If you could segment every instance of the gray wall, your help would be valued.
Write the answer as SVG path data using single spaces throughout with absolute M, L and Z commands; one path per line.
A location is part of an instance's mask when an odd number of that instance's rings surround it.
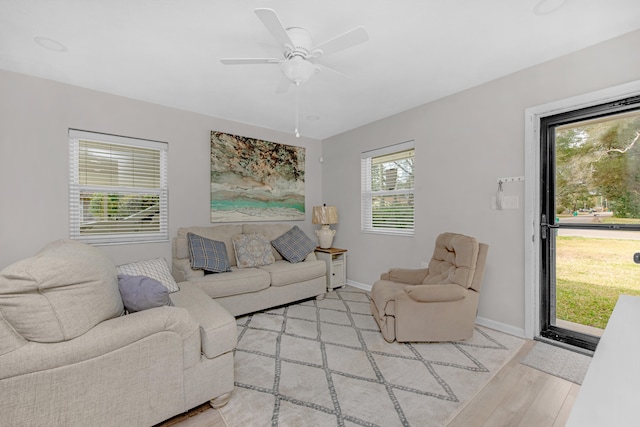
M 209 136 L 212 129 L 306 148 L 306 221 L 293 222 L 312 236 L 311 207 L 321 203 L 321 141 L 292 135 L 170 108 L 4 71 L 0 72 L 0 269 L 15 261 L 32 255 L 50 241 L 69 237 L 68 165 L 68 129 L 71 128 L 169 142 L 169 236 L 175 236 L 178 227 L 194 225 L 211 225 L 209 214 L 210 194 Z M 158 257 L 171 260 L 171 245 L 167 243 L 102 246 L 116 264 Z
M 389 267 L 417 268 L 432 255 L 434 239 L 440 232 L 451 231 L 469 234 L 490 245 L 489 256 L 478 315 L 488 324 L 517 333 L 524 333 L 524 182 L 504 184 L 505 195 L 519 196 L 519 210 L 492 210 L 490 202 L 497 189 L 497 178 L 524 175 L 524 112 L 526 108 L 640 79 L 640 30 L 609 41 L 376 122 L 323 141 L 323 201 L 338 207 L 339 219 L 334 246 L 348 249 L 348 281 L 369 286 Z M 360 233 L 360 152 L 414 139 L 416 147 L 416 235 L 412 238 L 366 234 Z M 424 85 L 438 85 L 436 80 Z
M 209 131 L 216 130 L 306 147 L 306 221 L 296 223 L 311 236 L 315 227 L 310 222 L 311 206 L 325 203 L 338 206 L 340 219 L 334 246 L 348 249 L 348 280 L 370 286 L 383 270 L 393 266 L 417 267 L 431 256 L 435 237 L 444 230 L 471 234 L 491 245 L 479 313 L 482 318 L 516 332 L 524 327 L 524 231 L 523 183 L 505 184 L 505 192 L 520 197 L 520 209 L 500 211 L 490 209 L 490 197 L 497 191 L 497 177 L 524 176 L 524 108 L 640 79 L 640 30 L 630 34 L 348 132 L 321 142 L 265 129 L 159 106 L 0 70 L 0 268 L 34 253 L 48 242 L 68 236 L 68 167 L 67 130 L 73 128 L 169 142 L 169 232 L 173 236 L 179 226 L 209 225 Z M 416 237 L 408 238 L 361 234 L 360 230 L 360 152 L 412 139 L 416 141 L 417 176 L 416 211 Z M 170 259 L 170 243 L 103 246 L 116 264 L 160 256 Z

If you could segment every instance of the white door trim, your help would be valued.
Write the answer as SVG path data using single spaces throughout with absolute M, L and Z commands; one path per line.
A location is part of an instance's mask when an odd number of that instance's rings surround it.
M 540 187 L 540 119 L 544 117 L 608 102 L 632 96 L 640 95 L 640 80 L 593 92 L 525 109 L 525 192 L 524 199 L 525 209 L 524 222 L 525 284 L 524 294 L 525 336 L 530 339 L 539 335 L 540 323 L 540 304 L 539 300 L 540 274 L 540 244 L 539 237 Z

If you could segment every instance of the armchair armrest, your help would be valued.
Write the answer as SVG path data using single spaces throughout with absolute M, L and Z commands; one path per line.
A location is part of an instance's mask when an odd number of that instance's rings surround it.
M 16 350 L 0 356 L 0 379 L 8 378 L 70 365 L 97 358 L 137 344 L 146 338 L 156 334 L 167 334 L 166 340 L 173 339 L 182 347 L 182 358 L 185 369 L 198 362 L 200 355 L 198 325 L 185 309 L 165 306 L 142 311 L 103 321 L 84 334 L 71 340 L 54 343 L 29 342 Z
M 420 285 L 427 276 L 429 271 L 429 270 L 425 268 L 421 269 L 415 269 L 393 268 L 388 271 L 387 273 L 383 273 L 380 278 L 383 280 L 389 280 L 395 282 L 407 284 L 412 285 Z
M 188 282 L 183 282 L 179 284 L 181 290 L 170 295 L 172 301 L 175 306 L 185 308 L 200 325 L 200 331 L 202 351 L 207 358 L 214 358 L 220 355 L 233 350 L 237 343 L 237 329 L 235 318 L 194 283 Z
M 456 284 L 437 284 L 435 285 L 427 285 L 407 286 L 404 289 L 411 299 L 418 302 L 449 302 L 464 299 L 468 294 L 468 290 Z

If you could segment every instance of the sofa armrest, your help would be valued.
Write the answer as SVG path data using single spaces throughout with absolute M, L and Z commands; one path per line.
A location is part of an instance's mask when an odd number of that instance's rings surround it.
M 204 276 L 204 270 L 193 270 L 191 267 L 189 258 L 172 258 L 172 274 L 177 283 L 182 282 L 188 280 L 193 277 L 200 277 Z
M 464 299 L 468 294 L 468 290 L 456 284 L 437 284 L 435 285 L 427 285 L 407 286 L 404 289 L 411 299 L 418 302 L 449 302 Z
M 383 273 L 380 278 L 383 280 L 387 280 L 399 283 L 402 283 L 412 285 L 420 285 L 427 276 L 428 274 L 428 269 L 415 269 L 393 268 L 388 271 L 387 273 Z
M 312 252 L 308 254 L 304 261 L 305 262 L 310 261 L 314 261 L 318 260 L 317 255 L 316 257 L 315 251 L 312 251 Z
M 185 368 L 192 366 L 200 360 L 200 337 L 198 333 L 198 325 L 186 309 L 165 306 L 134 313 L 103 321 L 84 334 L 70 340 L 56 343 L 46 343 L 30 342 L 15 350 L 0 356 L 0 379 L 8 378 L 30 373 L 62 367 L 96 358 L 119 350 L 128 346 L 136 345 L 141 341 L 155 334 L 167 334 L 166 340 L 173 340 L 181 346 L 182 358 Z
M 233 350 L 237 343 L 237 329 L 235 318 L 194 283 L 188 282 L 179 283 L 180 291 L 171 294 L 171 300 L 176 306 L 186 308 L 200 326 L 200 330 L 202 350 L 204 354 L 207 358 L 213 358 L 225 353 Z

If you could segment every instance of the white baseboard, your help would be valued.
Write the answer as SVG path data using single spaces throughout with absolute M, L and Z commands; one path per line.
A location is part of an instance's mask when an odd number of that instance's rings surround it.
M 347 284 L 354 287 L 370 292 L 372 288 L 372 286 L 370 285 L 357 282 L 351 280 L 347 280 Z
M 477 317 L 476 322 L 479 325 L 483 326 L 502 332 L 522 338 L 526 338 L 524 328 L 517 328 L 517 327 L 481 317 Z

